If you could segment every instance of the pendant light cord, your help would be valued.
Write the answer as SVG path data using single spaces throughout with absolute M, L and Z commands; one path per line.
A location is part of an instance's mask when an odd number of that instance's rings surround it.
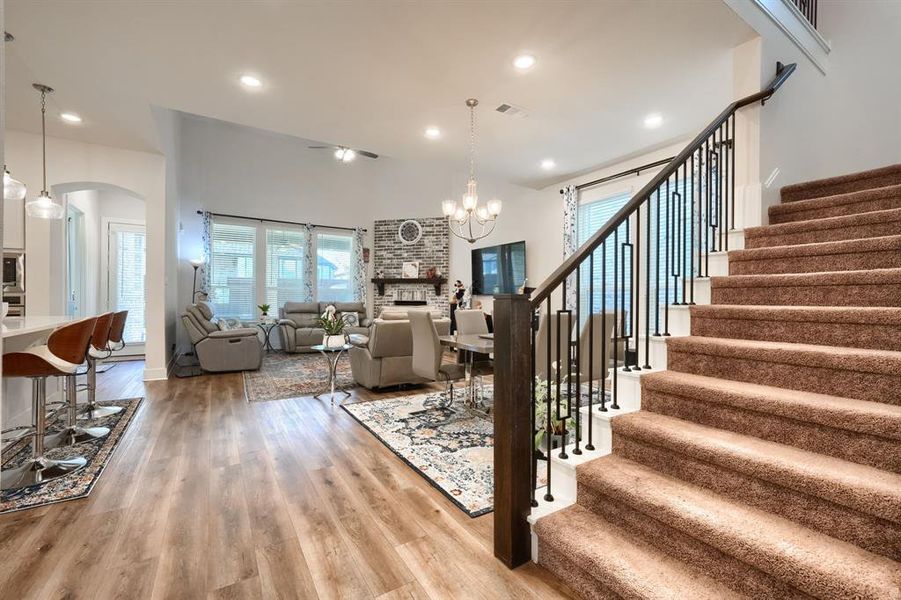
M 45 124 L 46 102 L 46 91 L 41 90 L 41 97 L 42 133 L 42 146 L 43 180 L 43 192 L 47 191 L 47 187 L 46 168 L 47 164 L 46 157 L 46 128 Z
M 470 179 L 471 181 L 475 181 L 474 172 L 475 144 L 475 119 L 474 112 L 475 106 L 470 104 Z

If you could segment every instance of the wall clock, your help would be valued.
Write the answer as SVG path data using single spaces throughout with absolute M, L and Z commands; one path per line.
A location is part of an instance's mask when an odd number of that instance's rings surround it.
M 398 228 L 398 240 L 404 245 L 410 245 L 414 244 L 420 240 L 422 235 L 422 227 L 420 223 L 411 219 L 403 221 Z

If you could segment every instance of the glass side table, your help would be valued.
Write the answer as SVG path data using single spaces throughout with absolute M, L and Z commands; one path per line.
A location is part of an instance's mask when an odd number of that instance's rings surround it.
M 264 349 L 268 352 L 275 350 L 271 342 L 270 336 L 272 332 L 278 326 L 278 321 L 273 318 L 264 318 L 260 319 L 243 321 L 242 324 L 254 326 L 258 327 L 264 334 Z
M 311 346 L 311 349 L 320 352 L 326 360 L 329 375 L 328 382 L 330 394 L 330 400 L 333 405 L 335 401 L 335 390 L 337 365 L 341 356 L 351 348 L 352 344 L 345 344 L 335 347 L 331 347 L 321 344 Z M 336 390 L 343 394 L 345 398 L 351 396 L 351 393 L 342 389 Z M 318 399 L 327 392 L 323 392 L 314 396 Z

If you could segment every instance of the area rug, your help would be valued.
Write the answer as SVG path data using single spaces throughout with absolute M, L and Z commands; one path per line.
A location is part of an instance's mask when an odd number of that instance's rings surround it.
M 72 447 L 51 449 L 46 452 L 47 458 L 60 459 L 75 455 L 80 455 L 87 459 L 87 465 L 78 471 L 43 484 L 15 490 L 0 491 L 0 514 L 17 511 L 80 498 L 88 496 L 108 463 L 144 398 L 129 399 L 103 402 L 104 405 L 122 406 L 124 410 L 116 414 L 79 424 L 85 426 L 102 426 L 111 428 L 110 434 L 100 439 L 83 442 Z M 4 451 L 1 459 L 4 468 L 14 467 L 21 464 L 31 456 L 31 440 L 22 440 L 12 445 Z M 50 427 L 50 433 L 60 427 Z
M 328 389 L 328 368 L 325 357 L 318 353 L 309 353 L 295 354 L 283 352 L 269 352 L 264 355 L 262 366 L 258 371 L 244 371 L 245 396 L 249 402 L 257 402 L 288 399 L 325 393 Z M 339 359 L 337 370 L 336 389 L 347 389 L 356 385 L 351 374 L 349 358 L 345 352 Z

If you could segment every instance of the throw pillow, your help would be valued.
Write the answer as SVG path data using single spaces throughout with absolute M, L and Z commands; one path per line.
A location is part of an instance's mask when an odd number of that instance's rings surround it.
M 340 312 L 340 319 L 344 322 L 346 326 L 351 327 L 355 327 L 359 326 L 359 318 L 358 313 L 354 312 Z

